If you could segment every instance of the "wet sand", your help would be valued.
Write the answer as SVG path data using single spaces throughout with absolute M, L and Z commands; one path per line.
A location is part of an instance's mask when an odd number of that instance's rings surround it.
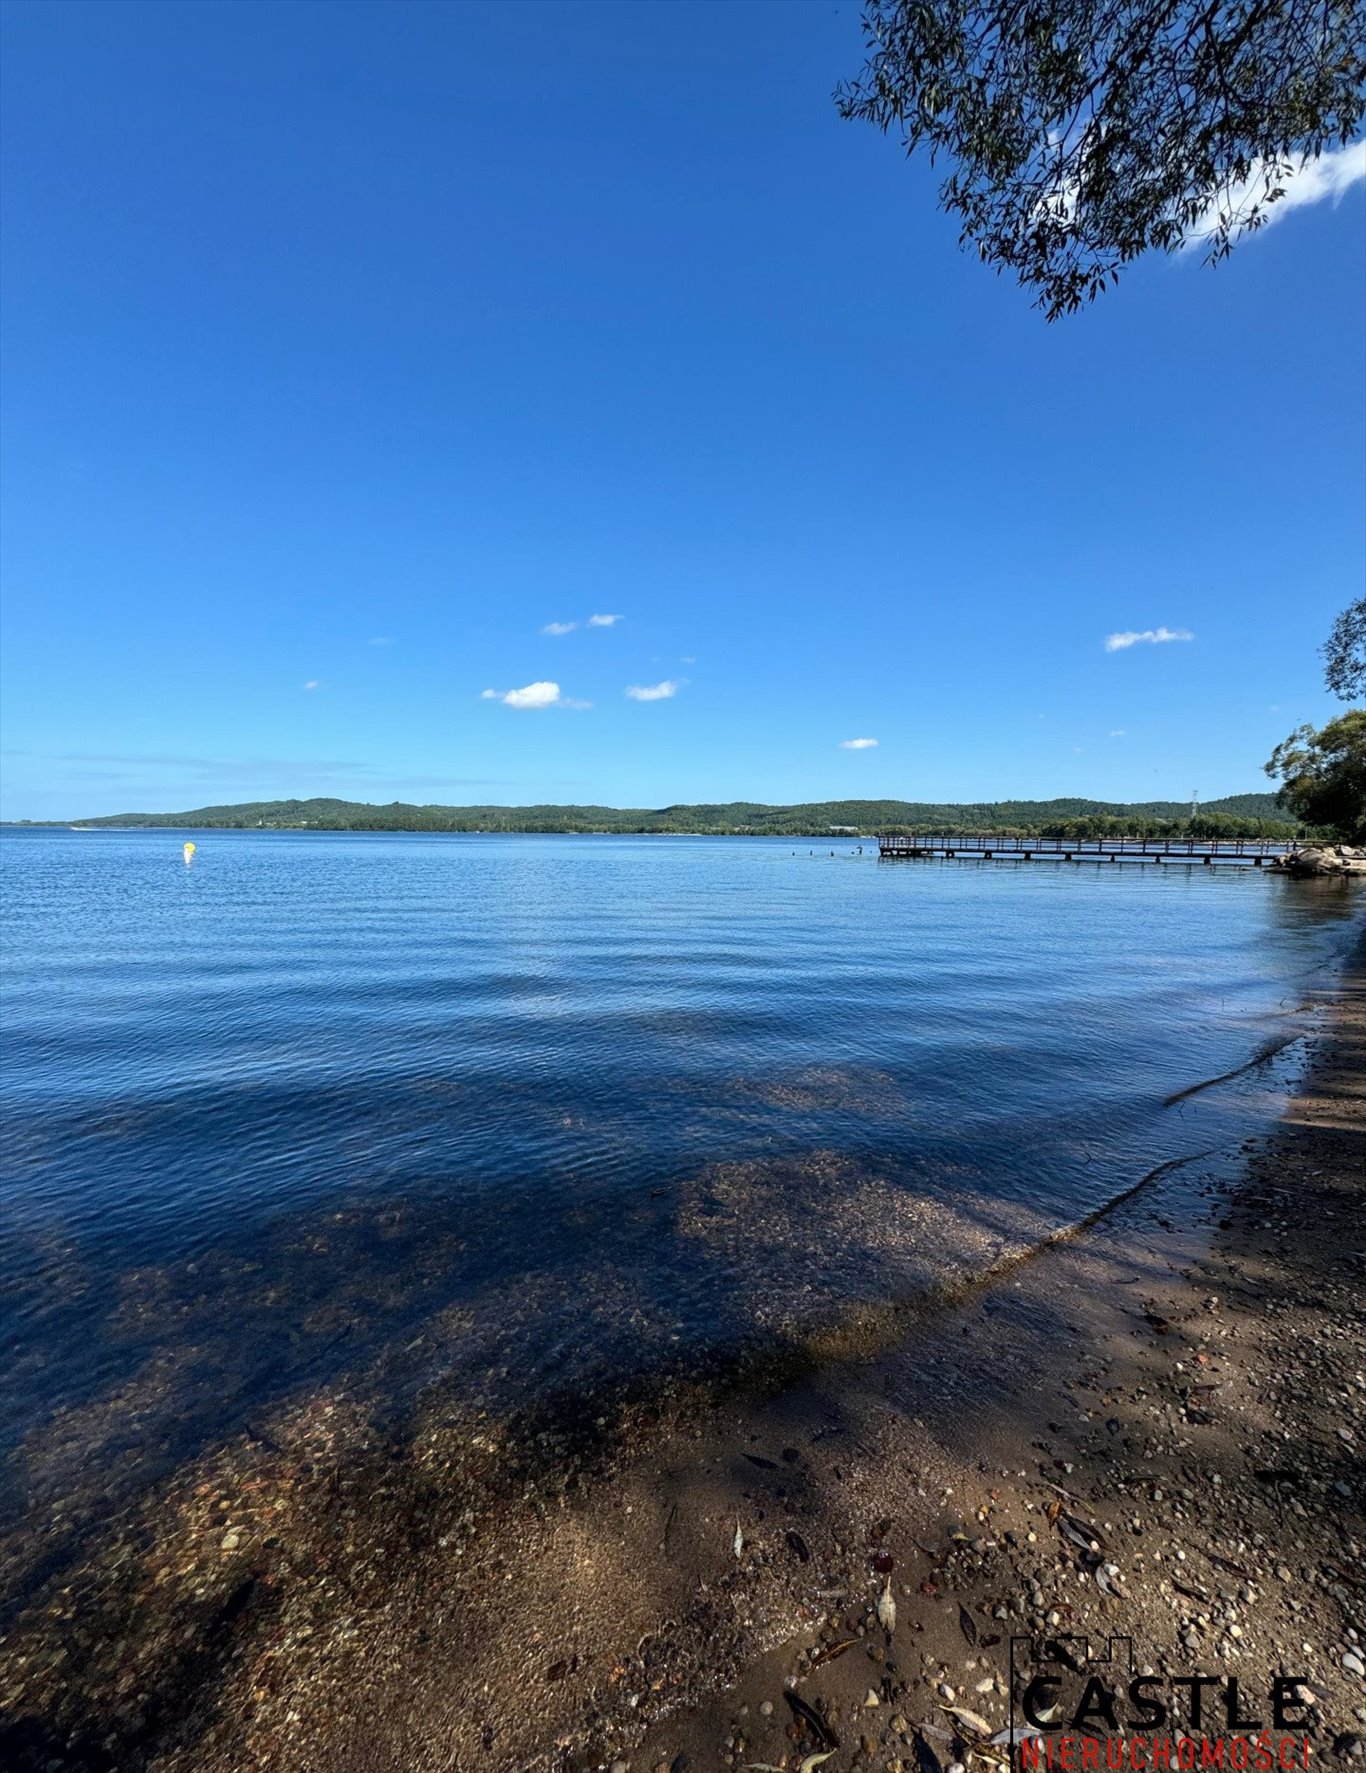
M 65 1558 L 74 1528 L 57 1518 L 22 1542 L 30 1604 L 8 1625 L 0 1656 L 6 1764 L 24 1767 L 341 1773 L 797 1765 L 821 1743 L 784 1696 L 794 1690 L 840 1743 L 825 1768 L 918 1766 L 927 1745 L 947 1767 L 974 1743 L 943 1705 L 964 1704 L 994 1730 L 1005 1721 L 1005 1647 L 1015 1631 L 1124 1632 L 1152 1667 L 1237 1669 L 1253 1690 L 1275 1669 L 1308 1677 L 1318 1754 L 1361 1756 L 1366 1697 L 1352 1663 L 1362 1634 L 1363 1295 L 1366 1291 L 1366 956 L 1359 952 L 1284 1123 L 1235 1164 L 1218 1155 L 1161 1175 L 1079 1236 L 1052 1246 L 910 1328 L 870 1316 L 716 1375 L 657 1372 L 627 1394 L 575 1395 L 518 1418 L 437 1394 L 398 1430 L 374 1410 L 374 1393 L 328 1386 L 170 1472 L 79 1560 Z M 737 1177 L 714 1176 L 698 1235 L 733 1211 Z M 755 1260 L 756 1322 L 766 1323 L 782 1265 Z M 890 1637 L 873 1611 L 889 1582 L 898 1617 Z

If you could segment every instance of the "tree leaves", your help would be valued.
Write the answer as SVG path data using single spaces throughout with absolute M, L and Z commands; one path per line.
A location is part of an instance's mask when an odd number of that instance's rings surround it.
M 1145 251 L 1202 244 L 1211 263 L 1227 255 L 1240 235 L 1259 226 L 1300 162 L 1351 138 L 1366 108 L 1366 10 L 1351 0 L 910 0 L 867 0 L 863 16 L 868 58 L 859 76 L 835 90 L 840 115 L 898 134 L 908 155 L 922 149 L 953 162 L 939 192 L 942 206 L 961 221 L 960 241 L 997 269 L 1012 269 L 1050 320 L 1075 310 L 1114 282 L 1120 269 Z
M 1300 727 L 1278 746 L 1265 767 L 1268 774 L 1281 780 L 1280 798 L 1301 821 L 1332 831 L 1346 841 L 1366 842 L 1366 710 L 1351 710 L 1317 731 L 1308 725 Z
M 1322 650 L 1325 658 L 1325 680 L 1330 691 L 1346 702 L 1358 697 L 1366 698 L 1366 597 L 1362 597 L 1340 613 Z

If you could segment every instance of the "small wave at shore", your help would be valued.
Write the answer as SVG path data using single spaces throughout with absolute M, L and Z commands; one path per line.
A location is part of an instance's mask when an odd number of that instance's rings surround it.
M 971 1175 L 936 1172 L 933 1193 L 912 1187 L 906 1166 L 867 1164 L 827 1150 L 791 1158 L 713 1164 L 614 1219 L 610 1244 L 540 1219 L 539 1258 L 490 1280 L 484 1224 L 435 1219 L 429 1202 L 393 1203 L 289 1220 L 247 1255 L 225 1248 L 177 1265 L 126 1272 L 111 1297 L 101 1340 L 122 1355 L 127 1370 L 30 1425 L 10 1450 L 0 1587 L 9 1616 L 64 1569 L 79 1568 L 107 1542 L 112 1521 L 162 1506 L 194 1473 L 300 1450 L 326 1421 L 330 1456 L 370 1458 L 364 1449 L 405 1448 L 458 1431 L 522 1478 L 574 1448 L 584 1460 L 628 1423 L 736 1387 L 774 1386 L 825 1363 L 868 1354 L 924 1314 L 946 1308 L 1186 1167 L 1224 1151 L 1274 1116 L 1294 1060 L 1283 1055 L 1278 1075 L 1223 1089 L 1224 1102 L 1201 1123 L 1220 1132 L 1221 1144 L 1178 1154 L 1115 1186 L 1085 1215 L 1060 1220 L 1045 1208 L 976 1189 Z M 567 1209 L 569 1220 L 595 1220 L 580 1200 Z M 476 1250 L 479 1285 L 460 1264 Z M 478 1458 L 479 1484 L 493 1481 L 487 1459 Z

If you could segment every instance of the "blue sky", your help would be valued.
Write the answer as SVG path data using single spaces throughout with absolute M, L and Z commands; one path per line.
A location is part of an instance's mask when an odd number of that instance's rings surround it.
M 1092 310 L 1048 328 L 1015 287 L 960 254 L 929 169 L 833 111 L 830 89 L 862 59 L 852 4 L 135 4 L 9 4 L 5 24 L 4 816 L 66 816 L 319 792 L 372 800 L 665 802 L 739 798 L 1207 797 L 1266 786 L 1259 765 L 1293 724 L 1330 715 L 1317 650 L 1335 612 L 1362 589 L 1366 310 L 1363 185 L 1288 213 L 1211 272 L 1192 257 L 1145 262 Z M 1107 635 L 1166 631 L 1193 636 L 1105 647 Z

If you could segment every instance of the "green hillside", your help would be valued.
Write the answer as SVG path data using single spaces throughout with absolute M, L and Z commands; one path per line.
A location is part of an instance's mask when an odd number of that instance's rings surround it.
M 963 803 L 852 800 L 779 806 L 745 802 L 681 805 L 652 809 L 541 805 L 523 807 L 418 805 L 397 802 L 381 805 L 330 799 L 289 800 L 206 807 L 171 813 L 131 813 L 74 821 L 88 827 L 229 828 L 552 833 L 582 832 L 721 835 L 828 836 L 832 826 L 854 827 L 863 835 L 886 830 L 1018 832 L 1033 835 L 1078 835 L 1111 833 L 1273 836 L 1294 834 L 1295 828 L 1270 793 L 1250 793 L 1210 802 L 1193 821 L 1188 804 L 1168 800 L 1124 805 L 1083 799 Z

